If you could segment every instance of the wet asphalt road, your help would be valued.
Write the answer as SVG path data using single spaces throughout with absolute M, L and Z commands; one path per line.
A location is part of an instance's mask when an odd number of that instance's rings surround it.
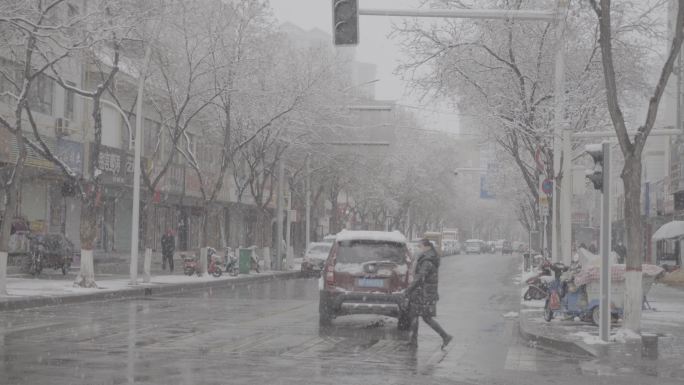
M 319 330 L 317 313 L 318 285 L 314 278 L 256 284 L 228 290 L 217 290 L 135 300 L 79 304 L 0 313 L 0 384 L 299 384 L 668 384 L 663 378 L 633 375 L 628 377 L 597 375 L 601 371 L 591 362 L 567 355 L 548 352 L 528 346 L 517 334 L 517 318 L 504 318 L 504 314 L 518 310 L 519 290 L 513 278 L 519 264 L 517 257 L 494 255 L 463 255 L 444 258 L 440 273 L 440 300 L 437 319 L 455 338 L 447 354 L 440 351 L 440 338 L 422 323 L 418 351 L 413 351 L 405 347 L 407 336 L 397 332 L 394 319 L 372 316 L 355 316 L 336 319 L 331 329 Z

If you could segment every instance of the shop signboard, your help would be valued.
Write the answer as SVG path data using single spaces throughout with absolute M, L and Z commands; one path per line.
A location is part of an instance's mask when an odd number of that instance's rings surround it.
M 101 145 L 98 158 L 98 167 L 102 173 L 100 179 L 103 184 L 132 186 L 134 173 L 134 156 L 124 150 L 103 145 Z M 91 155 L 94 151 L 94 144 L 91 142 Z
M 56 157 L 62 161 L 73 171 L 77 174 L 82 174 L 83 170 L 83 162 L 84 156 L 82 143 L 59 138 L 57 139 L 46 136 L 40 138 L 52 153 Z M 5 128 L 0 131 L 0 161 L 9 162 L 16 162 L 18 155 L 18 148 L 16 136 L 10 134 Z M 52 161 L 47 159 L 27 145 L 27 157 L 25 163 L 26 166 L 50 170 L 60 170 Z M 25 137 L 29 138 L 33 138 L 33 133 L 24 132 Z

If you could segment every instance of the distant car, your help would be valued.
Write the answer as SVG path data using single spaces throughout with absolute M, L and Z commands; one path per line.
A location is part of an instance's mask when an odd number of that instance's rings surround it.
M 496 240 L 498 241 L 494 242 L 494 252 L 502 252 L 504 246 L 505 240 Z
M 404 304 L 404 293 L 411 279 L 412 260 L 405 237 L 400 232 L 358 231 L 343 231 L 337 235 L 334 245 L 325 263 L 320 283 L 319 321 L 321 325 L 328 325 L 335 317 L 354 314 L 379 314 L 398 318 L 398 328 L 405 330 L 409 329 L 410 321 L 408 310 Z
M 320 273 L 332 247 L 332 243 L 312 242 L 309 246 L 304 254 L 301 264 L 301 272 Z
M 502 247 L 502 251 L 501 249 L 502 254 L 512 254 L 513 252 L 513 247 L 511 242 L 509 241 L 504 241 Z
M 480 240 L 474 239 L 470 239 L 465 242 L 465 253 L 468 254 L 480 254 L 484 251 L 483 248 L 484 243 Z

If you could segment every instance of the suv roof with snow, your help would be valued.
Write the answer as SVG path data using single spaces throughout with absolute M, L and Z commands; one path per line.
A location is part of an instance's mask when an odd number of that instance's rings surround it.
M 380 231 L 352 231 L 344 230 L 336 235 L 336 242 L 342 242 L 356 240 L 378 241 L 382 241 L 400 243 L 407 243 L 407 240 L 401 232 L 397 231 L 390 232 Z

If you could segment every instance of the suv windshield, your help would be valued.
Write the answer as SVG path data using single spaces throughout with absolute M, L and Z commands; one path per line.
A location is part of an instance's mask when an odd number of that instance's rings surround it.
M 398 264 L 406 264 L 405 247 L 403 244 L 383 241 L 374 241 L 360 240 L 358 241 L 347 241 L 339 242 L 336 259 L 338 263 L 363 263 L 373 261 L 389 261 Z

